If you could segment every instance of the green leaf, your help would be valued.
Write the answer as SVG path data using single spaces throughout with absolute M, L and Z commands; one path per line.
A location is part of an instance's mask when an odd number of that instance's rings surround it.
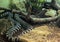
M 10 0 L 0 0 L 0 7 L 9 9 Z

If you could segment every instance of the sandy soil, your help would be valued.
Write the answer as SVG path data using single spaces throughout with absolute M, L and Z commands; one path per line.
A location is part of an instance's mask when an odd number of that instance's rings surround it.
M 36 28 L 27 33 L 20 36 L 17 36 L 20 38 L 21 42 L 60 42 L 60 28 L 52 26 L 42 25 L 43 26 L 34 27 Z

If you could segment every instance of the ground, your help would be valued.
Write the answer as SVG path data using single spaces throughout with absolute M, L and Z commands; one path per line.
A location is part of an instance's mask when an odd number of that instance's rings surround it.
M 20 35 L 18 37 L 21 42 L 60 42 L 60 28 L 58 28 L 57 26 L 54 26 L 50 24 L 49 26 L 48 24 L 39 25 L 35 26 L 35 28 L 30 31 L 28 31 L 28 33 L 22 35 Z M 6 26 L 8 21 L 6 20 L 5 22 L 4 20 L 0 20 L 0 31 L 3 28 L 4 31 L 4 25 L 3 24 L 6 24 Z M 6 41 L 6 42 L 9 42 L 0 37 L 0 42 L 5 42 Z M 4 21 L 3 23 L 2 21 Z M 8 27 L 10 27 L 8 26 Z M 2 24 L 1 24 L 2 23 Z M 6 27 L 5 27 L 6 28 Z
M 51 27 L 45 24 L 45 25 L 40 26 L 36 27 L 34 28 L 36 29 L 33 29 L 29 32 L 23 35 L 22 35 L 18 37 L 22 39 L 19 39 L 23 42 L 26 42 L 24 41 L 29 42 L 60 42 L 60 28 L 51 26 Z

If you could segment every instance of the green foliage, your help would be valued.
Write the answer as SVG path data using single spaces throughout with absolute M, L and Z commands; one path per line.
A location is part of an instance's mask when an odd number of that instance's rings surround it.
M 9 9 L 10 1 L 11 0 L 0 0 L 0 7 Z
M 41 10 L 42 8 L 42 6 L 45 1 L 46 0 L 32 0 L 34 1 L 30 1 L 31 6 L 36 9 Z
M 50 9 L 49 8 L 45 14 L 47 16 L 49 16 L 53 17 L 57 15 L 56 10 Z
M 59 8 L 60 6 L 60 0 L 54 0 L 56 1 L 56 4 Z
M 17 7 L 16 8 L 25 14 L 27 14 L 25 4 L 26 4 L 26 0 L 13 0 L 13 4 Z
M 44 3 L 46 1 L 44 0 L 38 0 L 39 3 Z
M 8 9 L 15 9 L 19 10 L 24 13 L 27 14 L 27 12 L 25 4 L 26 4 L 28 0 L 0 0 L 0 7 Z M 29 0 L 29 5 L 30 3 L 32 7 L 38 9 L 39 11 L 42 7 L 42 3 L 46 0 L 34 0 L 36 1 L 32 0 Z
M 0 6 L 1 8 L 10 9 L 15 9 L 19 10 L 24 13 L 27 14 L 25 6 L 26 2 L 26 0 L 0 0 Z

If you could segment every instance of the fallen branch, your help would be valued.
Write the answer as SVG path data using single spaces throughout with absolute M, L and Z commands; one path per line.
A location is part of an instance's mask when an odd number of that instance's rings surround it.
M 46 18 L 39 18 L 30 16 L 31 21 L 35 23 L 42 22 L 54 21 L 55 20 L 59 18 L 60 16 L 59 14 L 58 16 Z

